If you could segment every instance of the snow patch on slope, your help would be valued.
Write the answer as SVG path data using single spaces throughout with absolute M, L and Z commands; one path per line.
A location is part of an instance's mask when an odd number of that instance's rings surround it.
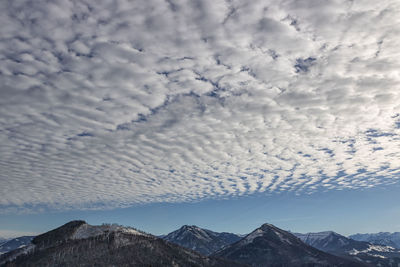
M 325 232 L 311 233 L 302 234 L 298 233 L 293 233 L 304 242 L 307 243 L 314 243 L 316 242 L 324 239 L 331 235 L 334 232 L 330 231 L 323 231 Z
M 137 235 L 147 236 L 147 235 L 132 228 L 120 226 L 121 225 L 111 224 L 113 225 L 106 224 L 97 226 L 93 226 L 88 224 L 81 224 L 75 232 L 71 237 L 71 239 L 84 239 L 100 235 L 107 233 L 116 232 L 120 232 L 128 234 Z
M 350 235 L 349 238 L 360 241 L 364 241 L 378 245 L 384 245 L 391 246 L 396 248 L 400 248 L 400 232 L 388 233 L 390 232 L 378 232 L 380 233 L 366 234 L 360 234 Z
M 251 233 L 246 237 L 242 240 L 245 244 L 247 244 L 252 243 L 254 239 L 258 237 L 263 236 L 265 232 L 261 229 L 257 229 Z
M 387 253 L 396 252 L 396 249 L 392 247 L 388 246 L 375 245 L 371 244 L 370 244 L 368 248 L 363 250 L 352 249 L 352 250 L 348 252 L 351 255 L 357 255 L 361 253 L 365 253 L 371 256 L 383 258 L 387 258 L 385 256 L 377 254 L 375 253 Z
M 277 234 L 281 241 L 284 243 L 292 244 L 292 242 L 278 231 L 274 231 L 275 234 Z

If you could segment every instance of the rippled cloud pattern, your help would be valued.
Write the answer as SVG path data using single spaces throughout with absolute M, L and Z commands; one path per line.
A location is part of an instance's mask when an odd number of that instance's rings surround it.
M 258 193 L 271 194 L 287 191 L 303 194 L 324 190 L 357 189 L 398 182 L 400 177 L 400 2 L 396 0 L 348 0 L 281 0 L 277 1 L 195 0 L 99 1 L 58 0 L 13 1 L 0 1 L 0 210 L 7 211 L 39 210 L 42 206 L 60 209 L 93 209 L 124 207 L 139 203 L 194 201 L 207 198 L 221 198 Z

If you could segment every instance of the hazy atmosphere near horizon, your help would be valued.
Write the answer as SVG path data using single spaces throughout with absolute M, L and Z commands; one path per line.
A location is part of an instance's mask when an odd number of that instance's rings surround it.
M 271 223 L 283 229 L 298 232 L 336 231 L 344 235 L 385 231 L 400 233 L 400 0 L 253 0 L 249 1 L 227 0 L 103 0 L 99 1 L 79 0 L 3 0 L 0 6 L 0 238 L 42 233 L 74 219 L 83 219 L 92 224 L 113 223 L 132 226 L 154 234 L 166 234 L 185 224 L 196 225 L 213 230 L 246 234 L 264 223 Z

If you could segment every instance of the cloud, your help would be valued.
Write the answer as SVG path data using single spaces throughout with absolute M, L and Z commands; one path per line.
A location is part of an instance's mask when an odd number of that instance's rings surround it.
M 61 1 L 3 1 L 0 5 L 1 14 L 0 75 L 0 167 L 0 207 L 5 212 L 45 206 L 61 209 L 112 208 L 159 201 L 192 201 L 207 198 L 219 198 L 256 193 L 272 193 L 291 191 L 301 194 L 322 190 L 356 189 L 398 182 L 400 166 L 399 134 L 400 92 L 399 60 L 397 49 L 400 45 L 398 12 L 400 5 L 397 1 L 389 0 L 377 3 L 373 1 L 177 1 L 98 1 L 95 6 L 89 1 Z

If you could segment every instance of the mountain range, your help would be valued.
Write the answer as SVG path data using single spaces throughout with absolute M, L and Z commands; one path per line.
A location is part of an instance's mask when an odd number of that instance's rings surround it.
M 350 235 L 349 238 L 360 241 L 364 241 L 369 242 L 373 244 L 391 246 L 400 249 L 400 232 L 388 233 L 390 232 L 379 232 L 381 233 L 365 234 L 358 234 Z
M 23 248 L 17 249 L 0 256 L 0 265 L 3 266 L 200 266 L 241 266 L 243 265 L 222 259 L 204 256 L 196 252 L 166 241 L 157 237 L 137 230 L 129 227 L 124 227 L 117 225 L 108 225 L 92 226 L 83 221 L 72 221 L 60 227 L 38 236 L 33 239 L 31 244 Z
M 270 224 L 264 224 L 247 235 L 243 236 L 226 232 L 220 233 L 194 226 L 184 225 L 179 229 L 161 237 L 154 236 L 130 227 L 126 227 L 114 224 L 105 224 L 96 226 L 90 225 L 83 221 L 72 221 L 60 227 L 38 236 L 14 239 L 7 242 L 11 242 L 3 251 L 8 249 L 12 243 L 14 249 L 0 256 L 0 266 L 155 266 L 314 266 L 380 266 L 385 267 L 400 266 L 400 250 L 391 246 L 373 244 L 365 241 L 359 241 L 351 239 L 331 231 L 316 233 L 301 234 L 288 232 Z
M 247 264 L 251 266 L 327 266 L 363 266 L 363 264 L 359 264 L 350 260 L 342 258 L 323 252 L 304 243 L 298 238 L 292 234 L 276 227 L 270 224 L 264 224 L 252 232 L 239 241 L 232 244 L 216 252 L 213 256 L 219 257 Z
M 331 231 L 324 232 L 302 234 L 298 233 L 294 233 L 297 237 L 305 243 L 327 253 L 361 262 L 375 266 L 398 266 L 400 263 L 400 250 L 389 246 L 372 244 L 368 242 L 354 240 Z
M 304 243 L 317 249 L 327 253 L 351 260 L 356 263 L 365 264 L 372 266 L 396 266 L 400 259 L 400 255 L 399 250 L 392 247 L 381 245 L 376 245 L 366 242 L 356 241 L 339 234 L 332 231 L 302 234 L 298 233 L 292 233 Z M 243 236 L 227 233 L 219 233 L 215 232 L 195 226 L 189 226 L 185 225 L 179 229 L 161 237 L 166 240 L 194 250 L 205 255 L 212 255 L 212 253 L 227 247 L 231 244 L 241 239 Z M 262 227 L 265 229 L 269 227 L 274 230 L 272 225 L 266 224 Z M 231 239 L 224 239 L 219 237 L 228 235 L 231 236 Z M 279 229 L 280 234 L 285 233 L 286 236 L 289 233 Z M 279 244 L 279 249 L 282 253 L 283 244 Z M 265 238 L 270 241 L 272 240 L 271 235 Z M 259 228 L 255 232 L 262 232 Z M 216 256 L 222 256 L 218 254 L 223 252 L 218 252 Z M 254 256 L 250 259 L 254 262 Z M 221 255 L 224 257 L 227 255 Z

